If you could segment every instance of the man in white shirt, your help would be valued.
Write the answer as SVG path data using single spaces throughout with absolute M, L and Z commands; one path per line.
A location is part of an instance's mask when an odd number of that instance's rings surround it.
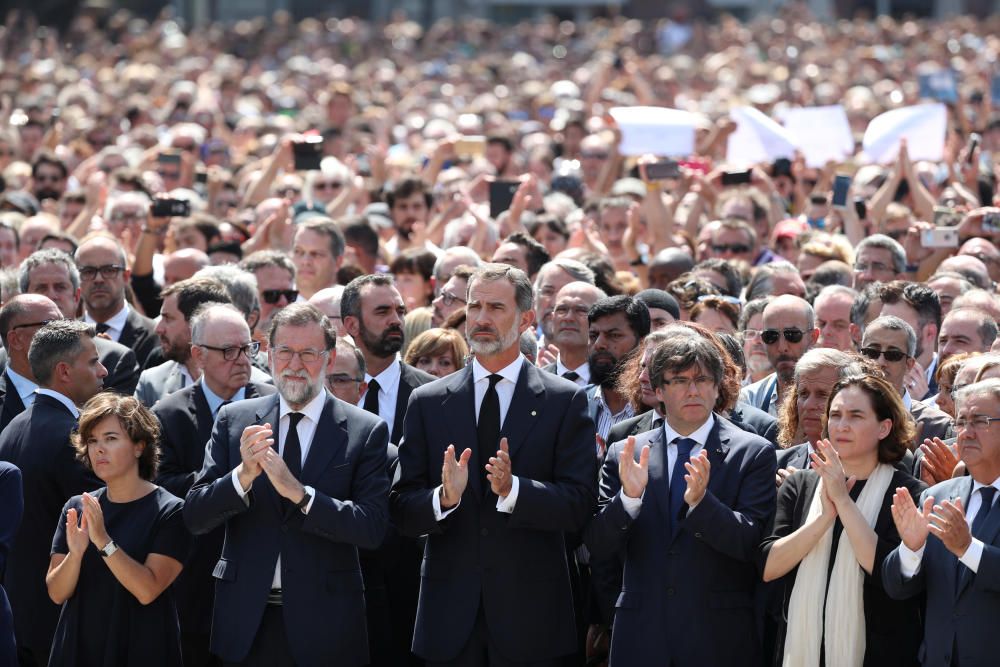
M 542 369 L 554 373 L 584 387 L 591 383 L 591 375 L 588 361 L 589 345 L 589 328 L 588 315 L 591 307 L 601 299 L 606 298 L 606 294 L 594 285 L 576 280 L 560 289 L 556 297 L 553 312 L 553 342 L 560 351 L 555 363 L 546 366 Z

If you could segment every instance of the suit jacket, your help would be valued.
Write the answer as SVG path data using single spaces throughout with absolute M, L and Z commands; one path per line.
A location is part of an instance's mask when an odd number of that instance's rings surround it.
M 655 410 L 649 410 L 639 415 L 622 421 L 612 426 L 609 432 L 608 443 L 610 444 L 626 440 L 630 436 L 636 436 L 651 430 L 654 428 L 654 420 L 659 420 L 662 425 L 662 417 L 658 416 Z
M 213 572 L 216 582 L 210 650 L 227 662 L 240 662 L 247 657 L 263 615 L 279 554 L 285 626 L 293 660 L 304 667 L 324 665 L 364 665 L 368 659 L 363 586 L 357 547 L 374 548 L 380 544 L 386 529 L 388 482 L 386 470 L 388 431 L 385 422 L 326 393 L 324 409 L 304 464 L 301 483 L 315 487 L 316 494 L 308 515 L 296 510 L 278 494 L 264 473 L 255 480 L 245 501 L 235 490 L 230 473 L 240 462 L 240 436 L 247 425 L 279 422 L 279 397 L 275 395 L 241 401 L 219 410 L 201 472 L 186 499 L 184 514 L 189 530 L 199 535 L 225 525 L 225 545 Z
M 0 462 L 0 506 L 3 510 L 0 514 L 0 582 L 3 579 L 7 564 L 22 517 L 24 508 L 21 473 L 17 467 L 10 463 Z M 13 619 L 10 605 L 4 589 L 0 586 L 0 664 L 14 666 L 17 662 Z
M 142 315 L 132 308 L 129 309 L 125 325 L 117 342 L 133 350 L 141 368 L 146 368 L 151 352 L 160 349 L 160 341 L 155 331 L 156 326 L 154 321 Z
M 683 518 L 681 530 L 672 538 L 667 527 L 669 494 L 666 444 L 662 428 L 642 435 L 635 449 L 637 459 L 644 444 L 650 444 L 649 479 L 637 518 L 632 519 L 622 504 L 618 469 L 623 443 L 616 443 L 609 448 L 601 476 L 600 510 L 585 530 L 585 540 L 593 558 L 606 558 L 625 548 L 625 574 L 614 622 L 610 664 L 631 667 L 674 665 L 752 665 L 758 663 L 761 651 L 754 610 L 754 595 L 759 579 L 756 566 L 757 550 L 775 510 L 775 456 L 773 447 L 763 438 L 745 432 L 718 415 L 705 445 L 712 468 L 708 488 L 702 501 Z
M 776 450 L 778 469 L 785 469 L 791 467 L 801 470 L 810 469 L 811 465 L 808 443 L 803 443 L 789 447 Z M 893 464 L 894 469 L 915 477 L 919 480 L 919 475 L 915 472 L 914 454 L 907 449 L 900 461 Z
M 440 522 L 436 521 L 431 498 L 441 483 L 441 456 L 450 443 L 473 449 L 472 461 L 484 460 L 494 452 L 477 453 L 477 430 L 472 366 L 415 390 L 411 396 L 399 456 L 399 466 L 390 499 L 393 523 L 405 536 L 427 535 L 413 651 L 429 661 L 453 660 L 469 639 L 481 604 L 492 640 L 505 648 L 505 657 L 514 660 L 545 660 L 573 653 L 577 643 L 571 586 L 566 560 L 565 533 L 582 529 L 595 508 L 597 471 L 594 424 L 587 416 L 585 392 L 575 385 L 524 362 L 500 434 L 508 439 L 513 474 L 519 477 L 519 491 L 514 510 L 509 514 L 496 511 L 498 499 L 474 465 L 459 505 Z
M 917 426 L 917 433 L 916 442 L 918 446 L 925 439 L 937 437 L 943 440 L 953 436 L 953 420 L 948 414 L 921 401 L 912 400 L 910 412 Z
M 147 407 L 152 408 L 159 400 L 172 393 L 184 388 L 186 379 L 181 370 L 181 365 L 175 361 L 168 361 L 160 365 L 143 370 L 139 377 L 134 393 L 135 397 Z M 251 367 L 250 383 L 261 384 L 272 384 L 272 378 L 255 368 Z
M 5 369 L 0 374 L 0 402 L 2 402 L 2 406 L 0 406 L 0 432 L 19 414 L 25 411 L 25 407 L 14 385 L 10 382 L 10 378 Z
M 403 426 L 405 419 L 405 414 L 410 396 L 415 388 L 434 381 L 439 378 L 406 364 L 400 361 L 400 375 L 396 402 L 393 428 L 390 437 L 390 443 L 399 444 L 403 433 Z
M 49 600 L 45 583 L 53 537 L 64 504 L 70 497 L 100 488 L 104 484 L 79 462 L 69 441 L 69 435 L 77 424 L 76 418 L 61 402 L 50 396 L 38 395 L 27 410 L 13 419 L 9 426 L 0 435 L 0 459 L 14 464 L 21 470 L 24 496 L 24 517 L 17 534 L 15 546 L 8 557 L 4 583 L 14 614 L 18 646 L 28 648 L 41 663 L 47 661 L 60 608 Z
M 106 369 L 108 373 L 104 380 L 104 388 L 109 389 L 123 395 L 131 395 L 135 392 L 140 372 L 140 368 L 135 353 L 130 349 L 118 343 L 96 336 L 94 340 L 100 362 Z M 7 350 L 0 350 L 0 370 L 5 370 L 8 363 Z
M 912 578 L 903 579 L 898 548 L 889 554 L 883 565 L 883 581 L 888 594 L 895 599 L 907 599 L 926 592 L 924 643 L 921 649 L 921 661 L 924 666 L 943 666 L 960 664 L 964 667 L 995 665 L 1000 654 L 1000 633 L 995 632 L 996 620 L 1000 615 L 1000 514 L 995 507 L 987 518 L 982 533 L 984 548 L 977 573 L 966 579 L 960 590 L 956 591 L 956 578 L 959 572 L 957 559 L 936 536 L 928 535 L 920 567 Z M 946 499 L 961 499 L 967 508 L 973 485 L 972 477 L 961 477 L 943 481 L 921 494 L 920 503 L 932 496 L 938 503 Z M 957 646 L 958 656 L 952 654 Z

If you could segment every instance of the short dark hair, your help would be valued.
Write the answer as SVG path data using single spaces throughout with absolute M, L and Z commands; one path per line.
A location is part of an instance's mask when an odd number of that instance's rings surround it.
M 725 368 L 722 344 L 701 335 L 684 335 L 680 336 L 671 336 L 653 349 L 648 363 L 650 382 L 654 389 L 663 388 L 664 378 L 667 372 L 682 372 L 694 366 L 700 366 L 711 376 L 715 385 L 721 387 L 725 378 Z M 661 409 L 665 408 L 661 403 Z
M 433 195 L 431 191 L 428 187 L 422 180 L 414 178 L 409 178 L 403 180 L 397 184 L 393 190 L 386 192 L 385 197 L 387 204 L 391 210 L 394 206 L 397 200 L 406 199 L 410 197 L 414 194 L 422 194 L 429 209 L 433 204 Z
M 158 420 L 149 409 L 132 396 L 125 396 L 112 392 L 102 392 L 89 399 L 81 410 L 78 427 L 71 437 L 71 442 L 74 447 L 77 459 L 88 469 L 92 470 L 87 449 L 87 442 L 100 422 L 109 417 L 117 418 L 122 428 L 134 444 L 143 443 L 144 447 L 138 459 L 138 473 L 141 478 L 148 481 L 154 480 L 157 473 L 160 456 L 159 444 L 161 428 Z
M 29 349 L 28 358 L 32 373 L 39 384 L 44 387 L 50 383 L 56 367 L 59 363 L 70 363 L 81 351 L 83 337 L 95 338 L 96 333 L 95 328 L 81 321 L 64 319 L 52 322 L 40 328 L 33 338 Z
M 345 318 L 349 316 L 360 318 L 362 309 L 361 302 L 361 292 L 367 286 L 394 286 L 393 276 L 386 274 L 367 274 L 356 277 L 346 285 L 341 297 L 341 317 Z
M 850 313 L 850 319 L 851 323 L 857 326 L 860 330 L 864 329 L 866 317 L 873 301 L 880 300 L 881 285 L 877 283 L 873 283 L 866 286 L 858 292 L 853 301 Z
M 394 275 L 405 273 L 420 275 L 425 281 L 429 281 L 433 276 L 434 265 L 437 259 L 433 252 L 421 247 L 406 249 L 394 259 L 389 266 L 389 271 Z
M 337 341 L 336 331 L 328 317 L 313 305 L 309 303 L 294 303 L 277 311 L 272 319 L 268 334 L 268 341 L 269 347 L 273 348 L 277 330 L 283 326 L 291 326 L 300 327 L 315 324 L 319 325 L 323 331 L 325 351 L 336 349 Z
M 379 238 L 377 233 L 365 217 L 355 217 L 340 222 L 341 229 L 346 243 L 359 246 L 368 256 L 377 257 L 379 248 Z
M 190 217 L 179 221 L 176 227 L 176 231 L 180 231 L 184 229 L 194 229 L 204 238 L 207 246 L 211 245 L 217 239 L 221 237 L 220 225 L 217 219 L 209 215 L 202 213 L 195 213 Z
M 926 285 L 907 281 L 890 281 L 892 282 L 879 284 L 878 297 L 883 305 L 902 302 L 908 305 L 916 311 L 918 318 L 918 323 L 921 328 L 932 323 L 940 330 L 942 318 L 942 312 L 939 295 Z
M 315 217 L 296 225 L 298 230 L 308 230 L 328 237 L 330 250 L 332 257 L 336 259 L 342 256 L 345 250 L 345 239 L 337 224 L 332 219 L 325 217 Z
M 56 167 L 60 172 L 63 179 L 68 178 L 69 172 L 68 168 L 65 162 L 59 158 L 54 153 L 47 151 L 42 151 L 37 156 L 32 164 L 32 178 L 37 177 L 38 173 L 39 167 L 46 164 Z
M 527 223 L 527 227 L 530 234 L 534 236 L 542 226 L 546 227 L 566 240 L 569 239 L 570 234 L 565 222 L 551 214 L 545 213 L 537 215 L 532 221 Z
M 648 309 L 644 303 L 628 295 L 615 295 L 598 300 L 590 309 L 588 316 L 588 323 L 592 324 L 597 320 L 618 313 L 624 313 L 631 329 L 638 340 L 642 339 L 650 333 L 651 323 Z
M 513 142 L 509 137 L 502 135 L 489 135 L 486 140 L 487 145 L 500 145 L 509 153 L 514 152 L 515 147 Z
M 491 282 L 499 280 L 505 280 L 511 284 L 515 291 L 515 304 L 519 313 L 523 313 L 533 309 L 533 291 L 531 282 L 526 273 L 520 269 L 506 264 L 492 263 L 485 263 L 478 267 L 468 280 L 467 289 L 467 295 L 471 292 L 471 288 L 476 281 Z
M 188 323 L 197 309 L 205 303 L 214 302 L 225 304 L 232 304 L 232 300 L 226 287 L 219 281 L 211 278 L 199 277 L 193 277 L 175 283 L 163 289 L 161 294 L 163 298 L 176 294 L 178 308 Z
M 502 242 L 515 244 L 524 248 L 529 276 L 534 276 L 542 266 L 550 260 L 550 255 L 543 245 L 524 232 L 518 231 L 507 236 Z
M 691 271 L 706 270 L 715 271 L 722 275 L 726 283 L 724 293 L 729 296 L 735 297 L 739 297 L 742 289 L 742 282 L 740 274 L 731 262 L 718 258 L 712 258 L 701 261 Z

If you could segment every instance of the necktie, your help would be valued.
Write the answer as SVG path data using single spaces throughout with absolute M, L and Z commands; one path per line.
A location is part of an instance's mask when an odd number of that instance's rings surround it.
M 297 427 L 304 415 L 297 412 L 291 412 L 289 415 L 289 427 L 286 436 L 283 455 L 282 456 L 289 470 L 296 479 L 300 479 L 302 472 L 302 455 L 300 442 Z
M 684 477 L 686 470 L 683 465 L 689 461 L 692 449 L 696 445 L 695 441 L 689 438 L 678 438 L 673 442 L 677 447 L 677 456 L 673 466 L 669 487 L 670 495 L 670 516 L 671 538 L 675 537 L 679 530 L 682 519 L 680 515 L 685 505 L 683 498 L 686 488 Z
M 101 322 L 103 323 L 96 323 L 95 328 L 97 334 L 102 334 L 108 332 L 111 328 L 109 324 Z
M 495 387 L 502 378 L 500 374 L 491 374 L 488 378 L 489 384 L 480 407 L 477 425 L 477 450 L 478 464 L 483 483 L 484 491 L 489 489 L 485 466 L 497 450 L 501 426 L 499 397 Z
M 971 525 L 971 533 L 972 537 L 981 539 L 981 534 L 987 518 L 993 507 L 993 502 L 997 489 L 991 486 L 983 486 L 979 490 L 982 501 L 981 505 Z M 958 564 L 958 574 L 956 580 L 958 591 L 962 590 L 967 582 L 972 578 L 972 572 L 966 566 L 959 561 Z
M 363 409 L 379 417 L 379 396 L 380 386 L 376 379 L 373 378 L 368 385 L 363 405 Z
M 224 400 L 220 405 L 216 411 L 216 417 L 221 410 L 221 409 L 229 405 L 234 401 L 231 400 Z
M 575 382 L 580 378 L 579 374 L 574 371 L 567 371 L 561 375 L 566 379 Z

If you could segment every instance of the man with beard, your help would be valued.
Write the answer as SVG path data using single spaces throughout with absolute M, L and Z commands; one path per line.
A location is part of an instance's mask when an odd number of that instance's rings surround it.
M 640 345 L 651 329 L 649 311 L 643 303 L 626 294 L 600 299 L 591 308 L 588 315 L 590 344 L 588 362 L 592 386 L 587 391 L 591 415 L 596 425 L 599 447 L 599 454 L 603 456 L 611 426 L 636 415 L 628 396 L 617 390 L 616 381 L 623 364 Z
M 390 258 L 394 258 L 404 251 L 414 246 L 411 237 L 414 225 L 418 223 L 425 225 L 428 223 L 434 195 L 420 179 L 407 179 L 400 182 L 393 191 L 386 194 L 386 200 L 396 233 L 385 245 Z M 441 250 L 427 241 L 424 245 L 436 254 Z
M 220 408 L 206 452 L 203 468 L 185 501 L 184 518 L 191 532 L 201 535 L 224 525 L 224 547 L 212 574 L 217 579 L 210 650 L 228 664 L 259 665 L 365 665 L 368 661 L 363 582 L 357 548 L 375 549 L 386 531 L 388 479 L 386 475 L 387 428 L 380 420 L 330 395 L 323 387 L 335 359 L 336 336 L 327 318 L 312 305 L 296 303 L 275 314 L 268 337 L 270 366 L 278 394 L 245 400 Z
M 815 344 L 819 336 L 819 331 L 815 325 L 815 314 L 811 304 L 799 297 L 787 294 L 776 297 L 770 301 L 763 311 L 761 339 L 766 347 L 768 357 L 775 372 L 741 390 L 740 399 L 776 417 L 786 391 L 793 384 L 795 365 L 800 357 Z
M 437 378 L 401 362 L 398 353 L 403 343 L 403 319 L 407 313 L 402 298 L 390 275 L 374 274 L 357 277 L 346 286 L 341 299 L 341 314 L 344 326 L 364 356 L 366 364 L 365 381 L 369 386 L 357 406 L 382 418 L 390 428 L 390 443 L 399 444 L 402 433 L 404 415 L 412 390 Z
M 64 162 L 51 153 L 41 153 L 32 164 L 32 173 L 31 184 L 32 192 L 39 202 L 47 199 L 58 200 L 66 190 L 68 174 L 68 169 Z
M 565 533 L 579 531 L 593 513 L 596 497 L 597 462 L 594 456 L 594 432 L 582 388 L 526 363 L 519 349 L 519 336 L 533 325 L 531 284 L 523 271 L 506 265 L 484 264 L 470 280 L 466 327 L 474 358 L 466 368 L 414 391 L 407 412 L 396 480 L 389 500 L 393 522 L 405 536 L 427 536 L 413 651 L 433 665 L 528 665 L 546 667 L 558 665 L 578 647 L 566 550 Z

